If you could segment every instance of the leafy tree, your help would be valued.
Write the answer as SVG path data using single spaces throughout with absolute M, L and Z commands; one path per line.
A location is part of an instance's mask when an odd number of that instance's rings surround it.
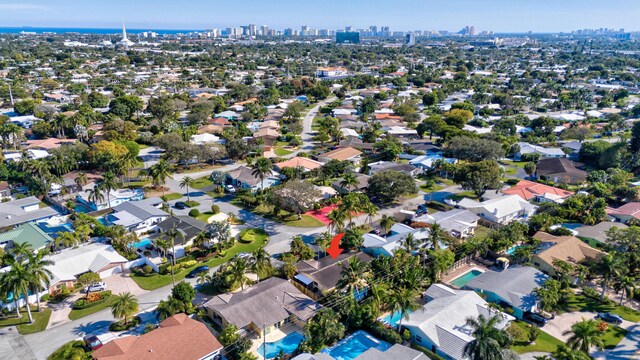
M 389 203 L 401 196 L 407 194 L 415 194 L 418 190 L 415 181 L 412 176 L 404 173 L 392 170 L 387 170 L 385 171 L 380 171 L 369 178 L 367 192 L 371 198 L 371 196 L 375 196 L 379 198 L 382 203 Z
M 457 167 L 454 179 L 456 183 L 462 185 L 463 189 L 468 189 L 473 191 L 479 197 L 483 195 L 487 190 L 499 188 L 501 184 L 502 170 L 496 161 L 490 160 L 484 160 L 474 163 L 463 164 Z
M 196 291 L 189 283 L 183 281 L 177 284 L 173 288 L 171 292 L 172 296 L 177 300 L 185 304 L 190 306 L 193 300 L 195 299 Z
M 485 160 L 498 160 L 505 156 L 505 152 L 501 144 L 495 141 L 464 136 L 458 136 L 449 140 L 445 149 L 445 153 L 449 156 L 462 160 L 474 162 Z
M 24 101 L 19 101 L 14 104 L 14 111 L 19 115 L 30 115 L 34 114 L 35 108 L 35 102 L 32 100 L 22 100 Z
M 214 221 L 206 226 L 205 232 L 213 243 L 224 242 L 228 241 L 231 235 L 231 229 L 229 223 L 226 221 Z
M 451 250 L 447 249 L 436 249 L 430 254 L 433 259 L 433 270 L 435 279 L 439 279 L 442 274 L 451 268 L 455 261 L 455 254 Z
M 295 256 L 297 260 L 309 260 L 313 258 L 314 254 L 313 250 L 305 243 L 300 236 L 294 236 L 290 244 L 290 253 Z
M 100 281 L 101 280 L 100 276 L 96 273 L 92 272 L 88 272 L 81 275 L 77 278 L 77 282 L 84 287 L 87 287 L 87 297 L 90 291 L 90 286 Z
M 332 344 L 343 337 L 345 332 L 345 327 L 340 321 L 339 317 L 334 311 L 329 308 L 323 308 L 316 313 L 316 315 L 304 326 L 305 339 L 299 347 L 304 351 L 315 353 L 324 347 Z
M 374 149 L 381 155 L 381 159 L 385 161 L 393 161 L 397 159 L 399 155 L 402 151 L 402 146 L 398 139 L 391 137 L 384 140 L 376 142 L 374 145 Z
M 465 126 L 467 122 L 473 118 L 473 112 L 468 110 L 460 109 L 453 109 L 443 114 L 445 123 L 448 125 L 461 129 Z
M 537 166 L 535 162 L 527 162 L 524 166 L 524 170 L 527 175 L 531 177 L 536 172 L 537 168 Z
M 273 191 L 272 196 L 273 204 L 286 211 L 297 214 L 299 219 L 301 219 L 301 214 L 310 209 L 318 200 L 321 196 L 321 192 L 311 183 L 301 180 L 292 180 L 284 184 L 280 189 Z

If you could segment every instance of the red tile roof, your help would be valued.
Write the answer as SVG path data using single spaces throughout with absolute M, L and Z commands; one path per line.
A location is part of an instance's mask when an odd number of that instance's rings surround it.
M 526 180 L 522 180 L 512 187 L 503 191 L 503 193 L 510 195 L 517 195 L 525 200 L 529 201 L 537 196 L 541 196 L 548 193 L 559 196 L 563 198 L 569 197 L 574 194 L 574 192 Z

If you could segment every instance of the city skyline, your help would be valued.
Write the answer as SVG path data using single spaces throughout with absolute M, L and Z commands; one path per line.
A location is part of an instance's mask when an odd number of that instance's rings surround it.
M 131 29 L 186 29 L 190 30 L 235 27 L 246 24 L 267 25 L 275 29 L 298 28 L 305 25 L 311 28 L 336 30 L 350 25 L 353 29 L 365 29 L 371 25 L 388 26 L 394 31 L 441 30 L 456 32 L 468 25 L 474 25 L 476 31 L 513 32 L 566 32 L 586 28 L 623 28 L 628 31 L 639 31 L 634 14 L 640 13 L 640 3 L 628 0 L 618 1 L 615 7 L 592 0 L 576 1 L 555 2 L 549 1 L 524 1 L 515 3 L 504 0 L 481 1 L 457 0 L 444 3 L 432 1 L 409 0 L 391 3 L 375 0 L 355 0 L 348 3 L 328 0 L 320 4 L 301 1 L 282 0 L 274 4 L 262 1 L 248 0 L 241 4 L 198 0 L 179 4 L 165 0 L 128 2 L 121 0 L 114 0 L 108 4 L 110 11 L 104 11 L 102 5 L 74 0 L 63 0 L 53 4 L 43 0 L 29 0 L 29 4 L 10 1 L 0 1 L 0 23 L 7 27 L 68 27 L 91 28 L 117 28 L 123 19 Z

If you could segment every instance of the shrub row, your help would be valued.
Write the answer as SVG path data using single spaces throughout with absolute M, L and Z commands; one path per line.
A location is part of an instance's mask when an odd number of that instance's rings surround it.
M 73 309 L 78 310 L 80 310 L 96 306 L 97 305 L 101 304 L 109 299 L 112 294 L 113 293 L 109 290 L 105 290 L 107 291 L 100 292 L 100 300 L 90 301 L 87 298 L 83 297 L 77 300 L 73 303 Z

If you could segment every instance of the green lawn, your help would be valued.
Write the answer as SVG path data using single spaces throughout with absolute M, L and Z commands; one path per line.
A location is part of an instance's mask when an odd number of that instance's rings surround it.
M 438 184 L 436 184 L 431 187 L 427 187 L 426 184 L 421 184 L 420 187 L 423 191 L 427 193 L 432 192 L 436 192 L 442 190 L 445 186 Z
M 149 182 L 151 181 L 145 180 L 143 181 L 131 181 L 129 182 L 125 181 L 124 183 L 124 187 L 127 188 L 132 189 L 137 188 L 141 188 L 151 183 Z
M 111 295 L 108 299 L 101 303 L 97 305 L 87 308 L 79 310 L 71 310 L 69 315 L 69 319 L 74 320 L 84 317 L 102 310 L 110 307 L 116 299 L 115 295 Z
M 242 231 L 239 235 L 240 240 L 245 243 L 249 243 L 257 241 L 261 243 L 265 242 L 268 236 L 264 230 L 255 228 L 247 229 Z
M 612 349 L 627 335 L 627 330 L 624 329 L 617 326 L 609 325 L 608 329 L 603 337 L 605 344 L 605 349 Z
M 160 197 L 166 202 L 179 199 L 183 197 L 183 195 L 178 193 L 170 193 Z
M 526 161 L 516 161 L 504 160 L 499 162 L 502 163 L 500 164 L 507 166 L 512 166 L 524 169 L 525 164 L 529 163 Z
M 491 230 L 490 228 L 480 225 L 476 228 L 475 233 L 475 235 L 478 236 L 482 237 L 488 235 Z
M 209 176 L 204 176 L 199 178 L 195 179 L 194 183 L 191 187 L 194 189 L 200 189 L 211 186 L 213 185 L 213 181 L 211 180 Z
M 624 306 L 612 305 L 604 305 L 594 300 L 581 295 L 570 295 L 567 300 L 567 302 L 563 309 L 565 312 L 581 311 L 596 312 L 609 312 L 614 313 L 622 317 L 624 319 L 636 323 L 640 321 L 640 312 Z
M 288 150 L 281 147 L 276 147 L 274 151 L 274 153 L 278 156 L 285 156 L 291 154 L 293 151 Z
M 519 354 L 530 352 L 554 352 L 558 346 L 564 344 L 563 342 L 540 330 L 539 335 L 534 344 L 528 344 L 516 342 L 511 346 L 512 350 L 513 350 Z M 526 333 L 528 333 L 528 324 L 521 321 L 517 321 L 513 323 L 522 329 Z
M 284 224 L 289 226 L 298 227 L 304 227 L 313 228 L 326 226 L 327 225 L 314 217 L 309 215 L 303 214 L 300 220 L 297 219 L 297 215 L 293 215 L 288 218 L 293 218 L 293 220 L 287 220 Z
M 186 201 L 184 202 L 187 207 L 192 208 L 196 207 L 200 205 L 200 203 L 196 201 L 190 200 L 191 201 Z
M 251 243 L 242 243 L 238 242 L 231 248 L 225 251 L 225 257 L 213 257 L 206 261 L 197 264 L 189 268 L 184 269 L 174 276 L 177 282 L 184 279 L 187 274 L 198 266 L 206 265 L 211 268 L 222 264 L 228 261 L 238 253 L 245 252 L 251 253 L 267 242 L 266 236 L 262 241 L 255 241 Z M 149 290 L 153 290 L 171 284 L 171 274 L 163 275 L 158 274 L 150 276 L 141 276 L 132 274 L 132 278 L 142 289 Z
M 208 211 L 206 212 L 204 212 L 197 216 L 196 219 L 205 223 L 208 223 L 209 216 L 210 217 L 214 215 L 212 212 Z
M 45 330 L 48 324 L 52 310 L 43 306 L 40 312 L 37 312 L 37 307 L 31 306 L 34 323 L 33 324 L 29 324 L 26 308 L 21 309 L 21 317 L 19 318 L 15 316 L 15 312 L 11 312 L 8 317 L 0 320 L 0 327 L 11 326 L 16 326 L 20 334 L 29 334 L 39 332 Z
M 480 199 L 475 195 L 475 193 L 471 191 L 464 191 L 450 197 L 450 199 L 456 201 L 456 202 L 459 201 L 464 198 L 468 198 L 476 200 Z

